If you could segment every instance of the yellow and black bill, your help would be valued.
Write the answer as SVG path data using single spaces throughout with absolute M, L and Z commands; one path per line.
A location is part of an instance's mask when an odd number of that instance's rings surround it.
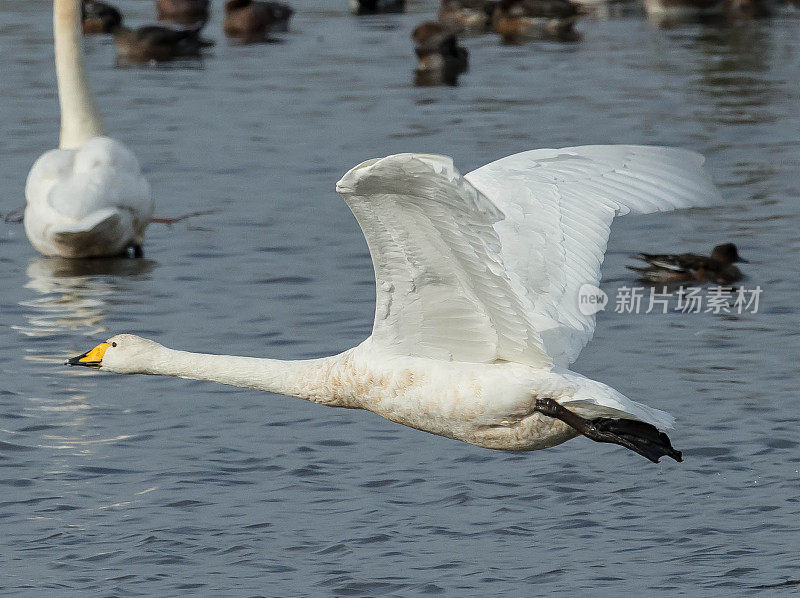
M 111 344 L 105 342 L 98 345 L 89 351 L 81 355 L 68 359 L 65 363 L 65 365 L 76 366 L 83 366 L 98 369 L 101 367 L 103 355 L 110 345 Z

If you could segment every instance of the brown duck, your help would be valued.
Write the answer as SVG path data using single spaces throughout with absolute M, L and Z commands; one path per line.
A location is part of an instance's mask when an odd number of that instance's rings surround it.
M 418 60 L 415 75 L 415 84 L 419 86 L 442 85 L 456 85 L 458 76 L 468 69 L 468 53 L 466 49 L 458 45 L 456 35 L 437 22 L 427 21 L 416 27 L 412 33 L 412 39 L 415 45 L 415 50 Z
M 124 62 L 136 62 L 140 63 L 155 62 L 161 62 L 184 58 L 199 58 L 201 54 L 201 49 L 209 43 L 201 39 L 199 34 L 203 23 L 199 23 L 192 28 L 174 28 L 155 25 L 144 26 L 133 30 L 123 26 L 117 27 L 114 31 L 114 38 L 118 59 Z
M 353 14 L 360 15 L 366 15 L 384 13 L 398 13 L 405 12 L 406 4 L 406 0 L 349 0 L 350 9 Z
M 498 4 L 498 0 L 441 0 L 438 15 L 439 22 L 445 27 L 458 33 L 466 32 L 475 33 L 482 33 L 492 30 L 494 12 Z
M 726 284 L 739 281 L 742 277 L 741 271 L 733 264 L 737 262 L 748 262 L 739 256 L 736 246 L 732 243 L 726 243 L 714 247 L 710 257 L 691 254 L 638 254 L 631 256 L 649 263 L 646 267 L 626 266 L 631 270 L 639 273 L 642 279 L 648 282 L 663 283 L 694 281 Z
M 205 23 L 209 17 L 209 0 L 157 0 L 156 4 L 157 16 L 160 21 L 165 21 L 172 22 L 184 25 L 193 25 L 199 22 Z
M 493 20 L 494 31 L 501 36 L 503 43 L 512 44 L 518 44 L 530 40 L 542 39 L 571 42 L 579 40 L 580 36 L 574 27 L 579 13 L 578 5 L 569 0 L 500 0 L 495 9 Z
M 225 16 L 223 24 L 224 33 L 229 37 L 236 38 L 248 43 L 268 40 L 269 33 L 275 31 L 288 31 L 289 21 L 294 12 L 289 6 L 278 2 L 267 2 L 248 0 L 228 0 L 225 5 Z
M 113 6 L 106 3 L 92 0 L 84 0 L 82 3 L 82 25 L 84 34 L 99 34 L 110 33 L 116 28 L 121 26 L 123 18 L 119 10 Z

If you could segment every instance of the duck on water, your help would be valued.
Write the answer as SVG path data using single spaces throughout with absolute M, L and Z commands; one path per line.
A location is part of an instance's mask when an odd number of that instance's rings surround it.
M 739 255 L 737 247 L 732 243 L 724 243 L 713 248 L 710 257 L 688 253 L 680 254 L 652 254 L 642 253 L 630 256 L 648 263 L 646 267 L 625 266 L 629 269 L 638 273 L 642 279 L 648 282 L 667 283 L 692 281 L 725 284 L 733 283 L 742 279 L 742 273 L 733 263 L 749 263 Z

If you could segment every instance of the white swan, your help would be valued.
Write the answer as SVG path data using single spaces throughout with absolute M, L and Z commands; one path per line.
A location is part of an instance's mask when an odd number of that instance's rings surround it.
M 337 186 L 366 236 L 376 275 L 376 310 L 372 335 L 357 347 L 328 358 L 295 361 L 190 353 L 166 348 L 154 342 L 124 333 L 67 362 L 120 373 L 156 374 L 211 381 L 299 397 L 330 406 L 366 409 L 405 425 L 492 449 L 529 450 L 550 447 L 582 433 L 596 440 L 621 444 L 655 461 L 663 454 L 681 460 L 665 435 L 654 428 L 671 426 L 670 415 L 632 401 L 613 389 L 566 369 L 594 333 L 594 317 L 578 310 L 577 291 L 583 283 L 597 284 L 611 222 L 617 214 L 642 213 L 712 203 L 719 195 L 702 168 L 703 157 L 683 150 L 629 146 L 589 146 L 554 150 L 534 150 L 501 159 L 462 177 L 447 156 L 404 154 L 364 162 L 344 175 Z
M 33 166 L 28 176 L 26 187 L 27 204 L 24 217 L 25 231 L 32 245 L 43 255 L 76 258 L 121 255 L 130 247 L 140 256 L 146 226 L 150 222 L 154 207 L 150 188 L 135 157 L 122 143 L 104 136 L 102 121 L 87 77 L 82 48 L 81 0 L 54 0 L 54 33 L 56 66 L 61 114 L 60 147 L 41 156 Z

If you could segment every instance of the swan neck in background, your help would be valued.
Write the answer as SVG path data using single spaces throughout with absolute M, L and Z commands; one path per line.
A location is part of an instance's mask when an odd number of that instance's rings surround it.
M 331 406 L 353 407 L 336 384 L 336 372 L 341 356 L 336 356 L 317 359 L 288 361 L 261 358 L 194 353 L 163 348 L 144 373 L 200 380 L 270 392 L 304 399 Z
M 53 0 L 53 11 L 55 57 L 61 115 L 60 149 L 75 149 L 90 139 L 104 134 L 102 122 L 95 98 L 92 92 L 84 62 L 83 47 L 81 0 Z

